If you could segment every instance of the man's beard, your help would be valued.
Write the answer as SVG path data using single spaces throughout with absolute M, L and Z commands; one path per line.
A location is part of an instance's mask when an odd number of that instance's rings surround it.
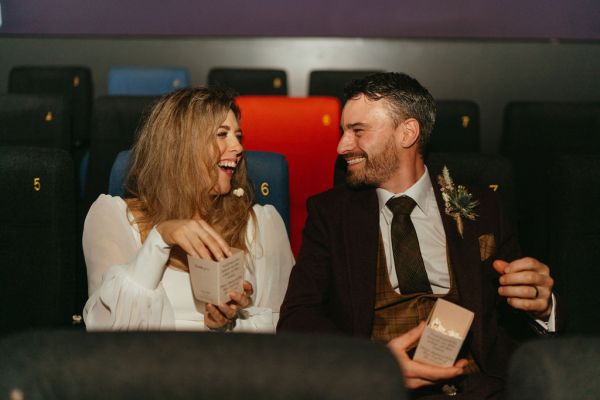
M 368 156 L 365 152 L 346 155 L 345 158 L 361 156 L 365 158 L 364 165 L 361 169 L 354 171 L 348 171 L 346 179 L 347 184 L 351 187 L 370 186 L 378 187 L 385 182 L 389 180 L 394 173 L 399 169 L 400 162 L 393 137 L 390 137 L 390 140 L 383 146 L 383 150 L 379 153 Z

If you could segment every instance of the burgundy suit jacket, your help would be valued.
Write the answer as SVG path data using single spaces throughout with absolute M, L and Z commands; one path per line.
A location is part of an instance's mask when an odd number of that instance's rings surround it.
M 335 333 L 370 338 L 374 312 L 379 230 L 379 214 L 377 193 L 373 188 L 354 190 L 342 185 L 310 198 L 307 203 L 308 215 L 298 260 L 292 271 L 287 292 L 281 310 L 278 331 L 298 331 L 322 333 Z M 459 236 L 454 219 L 445 214 L 443 200 L 436 181 L 433 185 L 444 227 L 449 255 L 455 274 L 455 282 L 460 298 L 459 304 L 475 313 L 474 320 L 465 344 L 484 373 L 502 379 L 506 372 L 508 359 L 519 339 L 529 335 L 536 322 L 526 323 L 529 318 L 507 306 L 506 300 L 497 295 L 498 275 L 492 266 L 492 260 L 501 259 L 509 262 L 521 256 L 514 228 L 503 215 L 496 193 L 490 190 L 472 191 L 473 198 L 481 202 L 476 211 L 480 216 L 474 221 L 464 220 L 464 236 Z M 496 248 L 490 257 L 482 261 L 479 237 L 490 234 L 494 235 Z

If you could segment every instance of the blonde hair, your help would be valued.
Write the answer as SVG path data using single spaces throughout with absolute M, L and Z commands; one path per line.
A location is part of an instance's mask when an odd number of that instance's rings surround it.
M 239 120 L 239 110 L 233 101 L 234 96 L 231 91 L 221 88 L 194 87 L 178 90 L 162 97 L 154 106 L 140 130 L 132 152 L 131 166 L 125 184 L 126 196 L 134 199 L 127 202 L 133 215 L 142 215 L 135 220 L 143 231 L 163 221 L 174 219 L 190 219 L 198 215 L 212 225 L 230 245 L 247 251 L 246 230 L 249 218 L 256 219 L 252 210 L 253 192 L 248 180 L 245 158 L 242 157 L 231 180 L 231 188 L 242 188 L 245 194 L 241 197 L 235 197 L 230 193 L 218 194 L 218 163 L 221 156 L 215 134 L 231 109 Z

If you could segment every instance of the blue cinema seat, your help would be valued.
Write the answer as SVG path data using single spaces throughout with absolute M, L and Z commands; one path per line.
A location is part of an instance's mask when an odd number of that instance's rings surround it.
M 288 166 L 287 159 L 282 155 L 274 152 L 244 151 L 247 162 L 248 174 L 254 186 L 256 203 L 263 205 L 270 204 L 276 208 L 283 220 L 289 233 L 289 201 L 288 178 Z M 129 168 L 131 150 L 120 151 L 115 159 L 111 171 L 109 181 L 108 194 L 115 196 L 124 196 L 124 180 Z
M 180 88 L 189 86 L 188 70 L 184 68 L 135 67 L 130 66 L 128 67 L 112 67 L 109 72 L 108 77 L 108 95 L 161 95 L 166 94 Z

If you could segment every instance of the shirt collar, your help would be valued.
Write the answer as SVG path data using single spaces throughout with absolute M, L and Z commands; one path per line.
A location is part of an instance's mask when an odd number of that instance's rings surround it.
M 381 188 L 377 188 L 376 191 L 378 197 L 379 207 L 380 213 L 389 199 L 393 197 L 408 196 L 414 200 L 421 211 L 426 215 L 428 211 L 427 202 L 429 196 L 433 189 L 426 165 L 425 167 L 424 174 L 410 187 L 404 193 L 393 193 Z

